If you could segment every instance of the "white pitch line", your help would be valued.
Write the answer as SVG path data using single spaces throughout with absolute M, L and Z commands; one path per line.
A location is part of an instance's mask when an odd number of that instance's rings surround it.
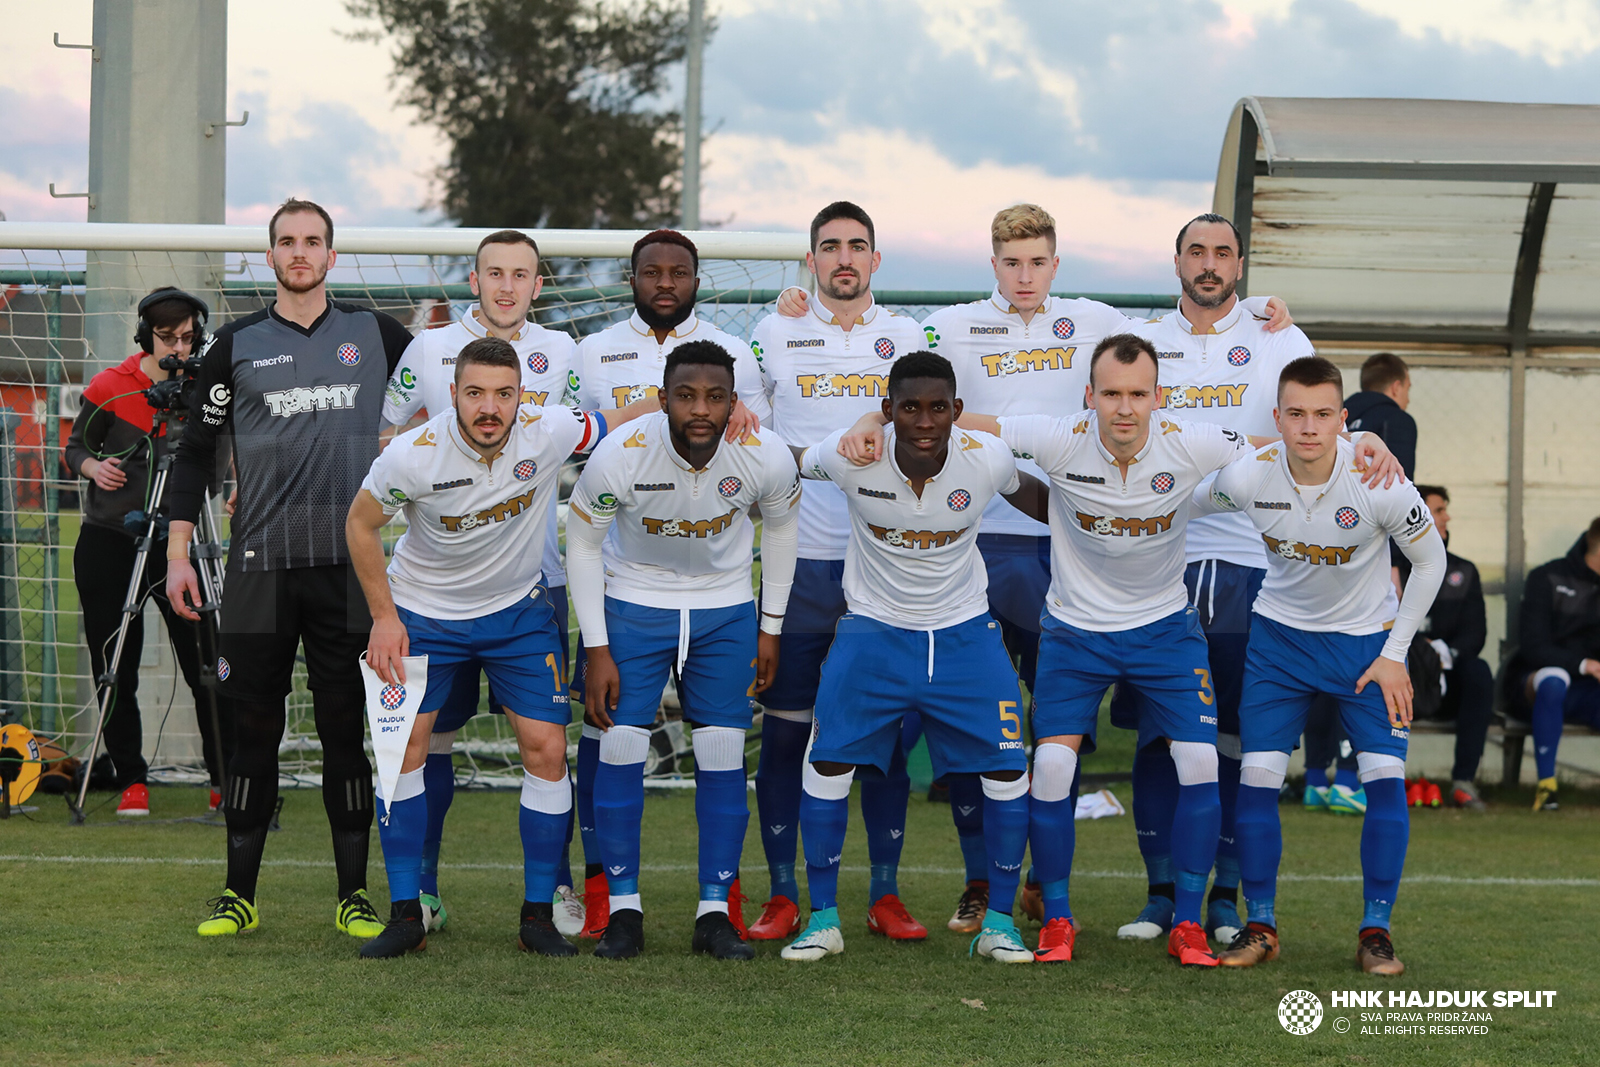
M 31 862 L 85 865 L 222 866 L 226 861 L 220 858 L 91 856 L 0 854 L 0 862 L 24 863 Z M 1414 884 L 1436 884 L 1470 886 L 1556 887 L 1600 888 L 1600 878 L 1535 878 L 1486 876 L 1476 877 L 1418 874 L 1404 876 L 1403 882 Z M 1341 875 L 1284 873 L 1279 875 L 1278 881 L 1313 883 L 1356 883 L 1363 880 L 1360 874 Z M 1072 872 L 1075 879 L 1144 880 L 1146 873 L 1135 871 L 1086 870 Z M 496 863 L 441 863 L 441 870 L 522 871 L 522 864 Z M 290 859 L 268 859 L 261 862 L 264 867 L 299 868 L 332 868 L 332 862 Z M 945 867 L 903 866 L 898 869 L 906 874 L 963 875 L 965 868 Z M 677 873 L 697 871 L 695 864 L 643 864 L 640 869 L 649 873 Z M 867 873 L 869 868 L 862 866 L 842 866 L 842 873 Z

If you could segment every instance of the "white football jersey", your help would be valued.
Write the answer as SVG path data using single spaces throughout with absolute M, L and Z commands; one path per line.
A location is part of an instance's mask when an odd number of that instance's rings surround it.
M 927 348 L 950 359 L 957 376 L 957 394 L 968 411 L 998 416 L 1038 414 L 1061 416 L 1083 409 L 1091 355 L 1102 337 L 1131 330 L 1140 320 L 1131 319 L 1108 305 L 1091 300 L 1049 297 L 1027 323 L 997 288 L 989 299 L 939 309 L 923 321 Z M 1013 508 L 1003 497 L 995 496 L 984 514 L 983 533 L 1048 537 L 1049 528 Z M 1044 474 L 1031 459 L 1018 461 L 1019 468 L 1044 480 Z
M 847 429 L 864 413 L 880 411 L 887 389 L 889 365 L 900 356 L 926 347 L 924 330 L 914 319 L 894 314 L 874 302 L 847 331 L 814 295 L 805 314 L 793 319 L 773 313 L 756 326 L 751 343 L 770 402 L 774 429 L 790 444 L 800 447 L 815 444 L 836 431 Z M 806 493 L 801 503 L 799 550 L 801 559 L 828 560 L 845 559 L 849 528 L 844 494 L 835 486 L 823 484 Z
M 635 310 L 629 319 L 584 338 L 578 345 L 579 403 L 584 409 L 613 410 L 658 393 L 663 380 L 667 355 L 680 344 L 692 341 L 709 341 L 721 345 L 735 361 L 735 392 L 765 427 L 771 418 L 758 370 L 747 344 L 693 315 L 671 332 L 664 343 L 659 343 Z
M 1220 471 L 1209 492 L 1210 507 L 1239 514 L 1249 522 L 1267 551 L 1268 567 L 1254 610 L 1267 618 L 1300 630 L 1364 635 L 1393 627 L 1383 655 L 1403 662 L 1417 626 L 1430 607 L 1444 570 L 1444 547 L 1429 510 L 1414 485 L 1402 478 L 1389 488 L 1366 486 L 1355 466 L 1355 446 L 1341 438 L 1332 479 L 1322 487 L 1296 485 L 1288 466 L 1286 449 L 1280 442 L 1254 451 Z M 1396 621 L 1398 604 L 1391 576 L 1390 537 L 1415 562 L 1423 556 L 1438 556 L 1434 585 L 1416 618 L 1405 627 Z
M 772 430 L 759 431 L 743 442 L 721 442 L 704 470 L 693 470 L 672 445 L 666 413 L 644 416 L 594 449 L 573 491 L 570 522 L 588 521 L 598 529 L 610 528 L 602 549 L 608 596 L 644 606 L 675 609 L 724 607 L 752 601 L 753 527 L 747 515 L 759 503 L 766 531 L 795 520 L 801 489 L 792 451 Z
M 1251 446 L 1246 438 L 1232 430 L 1160 414 L 1152 415 L 1147 442 L 1129 466 L 1126 479 L 1101 440 L 1097 417 L 1092 409 L 1064 419 L 1035 414 L 1001 419 L 1002 439 L 1021 458 L 1034 458 L 1049 480 L 1052 579 L 1045 604 L 1052 615 L 1066 624 L 1090 631 L 1113 632 L 1148 625 L 1187 606 L 1184 584 L 1184 538 L 1191 511 L 1191 496 L 1202 481 Z
M 1165 409 L 1188 420 L 1223 425 L 1250 436 L 1277 436 L 1274 415 L 1278 378 L 1284 366 L 1294 359 L 1314 354 L 1313 346 L 1297 326 L 1270 334 L 1266 329 L 1266 319 L 1251 311 L 1260 298 L 1238 304 L 1207 333 L 1196 333 L 1178 309 L 1129 331 L 1149 339 L 1156 348 L 1159 359 L 1159 380 Z M 1255 530 L 1242 515 L 1214 514 L 1194 517 L 1187 530 L 1186 561 L 1220 559 L 1245 567 L 1264 568 L 1268 563 Z
M 458 354 L 470 341 L 490 335 L 475 315 L 479 306 L 474 304 L 459 321 L 422 331 L 410 344 L 387 384 L 383 408 L 383 421 L 399 426 L 408 422 L 424 409 L 430 418 L 452 410 L 451 391 Z M 521 405 L 575 404 L 577 400 L 577 344 L 569 335 L 530 322 L 510 341 L 519 358 L 522 381 Z M 542 567 L 547 584 L 553 587 L 565 584 L 555 513 L 556 500 L 553 496 Z
M 518 408 L 517 421 L 501 453 L 488 464 L 463 440 L 453 408 L 394 438 L 373 463 L 363 485 L 389 515 L 404 509 L 409 528 L 395 544 L 388 572 L 395 603 L 425 616 L 441 619 L 472 619 L 502 610 L 528 594 L 541 577 L 541 558 L 562 462 L 570 455 L 589 451 L 605 434 L 605 421 L 599 414 L 553 405 Z
M 953 428 L 944 469 L 925 483 L 919 497 L 894 462 L 894 426 L 884 426 L 886 460 L 858 468 L 836 452 L 842 429 L 807 449 L 800 464 L 803 476 L 831 481 L 848 503 L 849 537 L 842 587 L 849 610 L 895 627 L 935 631 L 987 613 L 987 573 L 975 540 L 984 508 L 993 495 L 1015 492 L 1020 483 L 1015 460 L 1003 443 L 991 435 Z

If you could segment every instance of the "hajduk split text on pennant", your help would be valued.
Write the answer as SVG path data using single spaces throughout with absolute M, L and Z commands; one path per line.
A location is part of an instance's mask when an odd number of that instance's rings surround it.
M 386 802 L 396 788 L 408 742 L 427 687 L 427 655 L 403 657 L 404 682 L 386 682 L 367 664 L 364 652 L 359 659 L 366 695 L 366 709 L 379 782 L 378 793 Z

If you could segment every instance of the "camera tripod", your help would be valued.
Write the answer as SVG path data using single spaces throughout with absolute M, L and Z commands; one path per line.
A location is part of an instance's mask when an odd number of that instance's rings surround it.
M 75 802 L 67 796 L 75 825 L 86 821 L 85 804 L 103 727 L 115 696 L 118 672 L 126 647 L 129 625 L 143 610 L 145 571 L 148 557 L 166 520 L 160 515 L 172 463 L 181 437 L 182 421 L 170 425 L 170 411 L 160 410 L 155 421 L 180 431 L 167 436 L 167 448 L 155 461 L 151 475 L 151 487 L 143 533 L 136 541 L 136 553 L 113 651 L 96 683 L 99 696 L 95 725 Z M 196 706 L 196 716 L 209 715 L 217 768 L 227 767 L 216 695 L 217 641 L 223 580 L 223 553 L 211 508 L 212 496 L 205 491 L 191 549 L 203 601 L 194 607 L 201 617 L 195 633 L 199 648 L 199 681 L 204 707 Z

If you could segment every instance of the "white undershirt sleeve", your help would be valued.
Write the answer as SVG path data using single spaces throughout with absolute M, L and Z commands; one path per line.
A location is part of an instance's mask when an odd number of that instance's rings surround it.
M 1397 662 L 1404 662 L 1413 637 L 1430 610 L 1444 579 L 1446 567 L 1446 553 L 1443 540 L 1431 525 L 1422 535 L 1409 542 L 1401 541 L 1400 548 L 1413 565 L 1393 627 L 1383 649 L 1382 656 Z
M 781 632 L 782 617 L 786 612 L 794 577 L 798 553 L 799 507 L 784 507 L 763 512 L 762 547 L 762 587 L 760 627 L 765 632 L 775 634 Z
M 609 645 L 605 617 L 605 574 L 600 551 L 610 522 L 603 525 L 582 518 L 575 511 L 569 515 L 567 526 L 567 560 L 568 594 L 578 619 L 584 647 Z

